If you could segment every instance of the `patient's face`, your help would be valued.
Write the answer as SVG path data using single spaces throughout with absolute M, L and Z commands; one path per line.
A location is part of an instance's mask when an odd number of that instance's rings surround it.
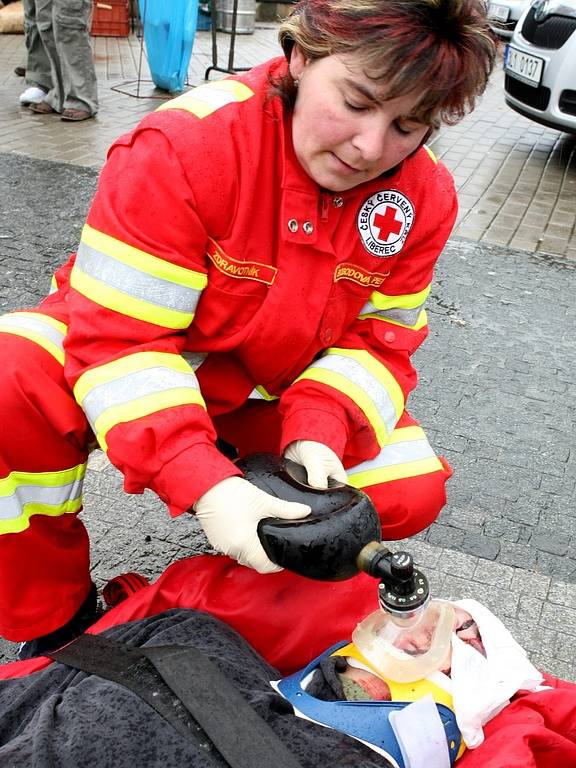
M 394 644 L 399 649 L 410 655 L 416 656 L 427 652 L 430 648 L 434 631 L 434 623 L 435 617 L 433 613 L 430 622 L 422 622 L 416 626 L 412 632 L 405 631 Z M 455 612 L 453 630 L 460 639 L 469 644 L 485 656 L 485 653 L 477 625 L 470 614 L 452 603 Z M 450 653 L 446 661 L 446 669 L 450 669 Z
M 478 627 L 470 614 L 457 606 L 453 605 L 455 612 L 455 623 L 454 630 L 457 636 L 463 641 L 470 645 L 483 655 L 486 655 L 485 650 Z
M 386 683 L 377 676 L 367 671 L 353 667 L 349 667 L 340 675 L 356 682 L 366 693 L 368 698 L 378 700 L 390 700 L 390 691 Z M 452 603 L 455 615 L 453 630 L 460 639 L 470 645 L 483 655 L 485 655 L 485 651 L 479 631 L 476 623 L 470 614 Z M 429 650 L 433 633 L 433 623 L 425 624 L 420 623 L 412 633 L 405 633 L 402 638 L 402 643 L 396 645 L 402 650 L 411 655 L 423 654 Z M 451 652 L 449 652 L 445 661 L 441 668 L 442 672 L 449 674 L 451 665 Z

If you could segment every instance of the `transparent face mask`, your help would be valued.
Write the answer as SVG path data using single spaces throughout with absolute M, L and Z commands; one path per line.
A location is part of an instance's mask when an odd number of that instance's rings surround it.
M 403 616 L 389 614 L 381 609 L 371 614 L 358 624 L 352 635 L 352 639 L 358 650 L 374 668 L 386 678 L 400 683 L 411 682 L 422 679 L 439 670 L 447 670 L 450 665 L 451 638 L 455 623 L 455 613 L 451 603 L 439 600 L 432 600 L 424 610 L 408 613 Z

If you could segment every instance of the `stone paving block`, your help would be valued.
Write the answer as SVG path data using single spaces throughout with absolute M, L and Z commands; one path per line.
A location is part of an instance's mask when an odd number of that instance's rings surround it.
M 489 585 L 497 586 L 503 589 L 511 586 L 514 578 L 515 572 L 514 568 L 486 560 L 479 559 L 473 574 L 473 581 Z
M 550 585 L 547 599 L 552 603 L 562 606 L 576 606 L 576 584 L 572 583 L 568 583 L 557 579 L 552 579 Z
M 499 561 L 505 564 L 518 567 L 533 569 L 537 564 L 537 554 L 524 545 L 516 544 L 512 542 L 502 541 L 499 556 Z
M 550 629 L 568 633 L 572 635 L 576 635 L 576 609 L 570 607 L 565 605 L 560 605 L 552 604 L 547 602 L 543 605 L 541 617 L 541 623 Z
M 467 578 L 472 579 L 478 561 L 476 557 L 467 554 L 462 552 L 455 551 L 445 548 L 438 563 L 438 568 L 441 568 L 448 576 L 455 575 L 461 578 Z
M 452 527 L 471 533 L 480 534 L 482 531 L 482 527 L 485 521 L 483 514 L 477 508 L 469 509 L 471 508 L 460 509 L 456 508 L 453 499 L 451 499 L 450 511 L 445 521 Z
M 552 675 L 559 678 L 574 682 L 576 678 L 573 671 L 573 667 L 570 663 L 556 659 L 552 656 L 545 655 L 534 651 L 530 658 L 535 667 Z
M 520 539 L 522 528 L 519 524 L 508 521 L 504 519 L 490 519 L 485 522 L 483 528 L 484 533 L 488 536 L 511 542 L 518 542 Z
M 520 595 L 518 601 L 517 616 L 519 620 L 526 621 L 530 623 L 538 624 L 543 610 L 543 602 L 538 598 L 526 595 Z
M 443 525 L 434 521 L 428 530 L 427 539 L 432 545 L 443 547 L 452 547 L 456 549 L 460 549 L 464 540 L 464 531 L 459 530 L 447 525 Z
M 541 490 L 552 495 L 572 497 L 576 498 L 576 483 L 574 477 L 566 476 L 558 478 L 548 475 L 544 475 L 540 486 Z
M 494 560 L 498 555 L 500 551 L 500 542 L 496 539 L 476 532 L 466 531 L 461 547 L 462 551 L 480 558 L 484 558 L 488 560 Z
M 562 632 L 557 632 L 552 655 L 559 660 L 572 663 L 576 655 L 576 638 L 572 635 L 566 634 Z
M 544 552 L 559 556 L 566 555 L 570 541 L 570 535 L 559 533 L 548 530 L 537 530 L 532 533 L 530 541 L 531 546 Z
M 505 623 L 514 638 L 528 653 L 534 664 L 533 655 L 536 653 L 548 658 L 555 659 L 557 655 L 558 638 L 562 634 L 540 625 L 520 619 L 512 619 L 506 618 Z M 568 660 L 559 655 L 560 660 L 565 661 Z M 546 667 L 538 665 L 541 669 Z
M 441 592 L 438 596 L 447 599 L 473 598 L 484 604 L 500 618 L 505 623 L 512 618 L 516 618 L 519 601 L 519 597 L 504 589 L 500 589 L 495 586 L 472 581 L 466 576 L 447 575 L 444 581 Z
M 552 599 L 548 596 L 551 583 L 550 577 L 534 572 L 523 569 L 513 568 L 514 572 L 510 586 L 511 591 L 521 596 L 526 595 L 543 600 Z
M 415 562 L 424 569 L 434 569 L 445 573 L 444 550 L 433 546 L 426 542 L 421 540 L 415 540 L 413 536 L 411 538 L 390 542 L 386 542 L 390 549 L 394 551 L 401 549 L 406 549 L 411 553 Z

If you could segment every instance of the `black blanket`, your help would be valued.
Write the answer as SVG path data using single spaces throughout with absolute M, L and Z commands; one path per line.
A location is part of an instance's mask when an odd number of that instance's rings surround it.
M 0 766 L 8 768 L 89 768 L 216 768 L 226 768 L 226 764 L 199 728 L 197 742 L 186 739 L 139 697 L 118 684 L 54 663 L 48 668 L 23 678 L 0 681 Z M 139 646 L 175 644 L 195 646 L 205 653 L 290 749 L 304 768 L 383 768 L 388 762 L 357 741 L 337 732 L 295 717 L 290 706 L 270 688 L 269 681 L 280 677 L 236 632 L 207 614 L 187 609 L 174 609 L 158 615 L 115 627 L 104 634 L 117 640 Z

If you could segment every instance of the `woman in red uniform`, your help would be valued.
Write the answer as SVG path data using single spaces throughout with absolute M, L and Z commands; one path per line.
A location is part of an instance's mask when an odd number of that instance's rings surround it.
M 36 654 L 76 633 L 93 606 L 86 531 L 78 518 L 88 450 L 95 440 L 123 474 L 127 493 L 155 490 L 173 515 L 195 511 L 213 547 L 264 573 L 276 569 L 260 547 L 255 527 L 262 517 L 303 518 L 310 508 L 274 498 L 250 484 L 220 447 L 226 443 L 239 455 L 264 450 L 284 455 L 304 466 L 310 485 L 323 488 L 331 477 L 365 489 L 381 515 L 383 539 L 406 537 L 430 525 L 444 504 L 448 465 L 434 453 L 418 423 L 406 412 L 406 401 L 417 380 L 409 358 L 427 335 L 425 306 L 434 266 L 456 218 L 456 196 L 450 175 L 423 144 L 433 127 L 462 118 L 486 85 L 496 50 L 479 0 L 303 0 L 280 28 L 283 55 L 237 77 L 203 85 L 165 104 L 112 146 L 75 256 L 55 275 L 56 289 L 37 309 L 0 317 L 0 344 L 6 372 L 0 394 L 0 413 L 4 427 L 0 457 L 0 635 L 27 642 L 21 655 Z

